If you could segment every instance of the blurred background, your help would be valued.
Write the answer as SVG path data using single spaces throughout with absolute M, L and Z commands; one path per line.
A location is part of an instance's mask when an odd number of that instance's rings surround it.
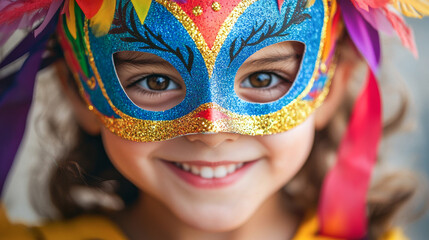
M 382 91 L 386 115 L 393 111 L 390 103 L 396 99 L 399 94 L 398 89 L 408 91 L 410 105 L 405 123 L 398 134 L 388 139 L 382 145 L 385 160 L 391 168 L 410 169 L 428 178 L 429 174 L 429 51 L 429 17 L 422 20 L 409 19 L 407 20 L 414 30 L 419 53 L 419 59 L 415 59 L 409 52 L 402 47 L 398 38 L 383 36 L 383 57 L 382 70 L 380 74 L 382 81 L 388 82 L 391 87 L 383 88 Z M 38 181 L 43 181 L 43 172 L 47 171 L 51 162 L 39 159 L 41 152 L 40 146 L 47 143 L 39 136 L 44 127 L 39 125 L 35 127 L 39 120 L 40 115 L 45 114 L 43 105 L 49 95 L 59 94 L 56 81 L 53 81 L 52 70 L 47 69 L 40 74 L 37 82 L 35 101 L 30 114 L 29 126 L 15 164 L 9 177 L 5 193 L 2 200 L 9 212 L 11 219 L 35 224 L 41 217 L 32 209 L 29 195 L 30 183 L 34 181 L 33 175 L 39 175 Z M 422 218 L 404 227 L 407 236 L 414 240 L 425 240 L 429 238 L 429 216 L 427 212 Z M 59 110 L 65 118 L 69 115 L 67 108 Z M 421 187 L 429 191 L 429 187 L 422 179 Z M 37 190 L 43 196 L 46 189 Z M 34 171 L 35 165 L 38 170 Z

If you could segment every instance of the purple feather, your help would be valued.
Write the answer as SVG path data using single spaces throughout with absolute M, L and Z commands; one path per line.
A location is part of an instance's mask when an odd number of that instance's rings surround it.
M 6 78 L 0 80 L 0 87 L 1 91 L 0 100 L 0 187 L 0 192 L 2 191 L 7 175 L 11 167 L 25 131 L 25 127 L 28 113 L 31 105 L 36 75 L 42 62 L 42 56 L 45 50 L 46 44 L 51 34 L 55 31 L 58 15 L 56 13 L 55 16 L 37 38 L 34 38 L 33 32 L 28 35 L 16 49 L 13 50 L 3 61 L 0 66 L 4 66 L 28 52 L 28 57 L 17 75 L 15 80 L 11 81 Z
M 377 30 L 372 27 L 365 19 L 355 7 L 350 0 L 338 0 L 338 2 L 342 11 L 342 16 L 344 20 L 347 30 L 351 38 L 358 49 L 367 61 L 374 73 L 377 73 L 379 67 L 381 51 L 380 48 L 380 41 L 379 36 Z

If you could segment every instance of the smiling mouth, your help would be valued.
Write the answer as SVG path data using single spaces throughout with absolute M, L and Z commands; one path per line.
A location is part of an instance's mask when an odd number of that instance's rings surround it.
M 237 163 L 236 164 L 232 163 L 227 165 L 221 165 L 210 167 L 212 166 L 200 166 L 192 164 L 186 163 L 181 163 L 175 162 L 174 164 L 183 170 L 200 177 L 206 179 L 219 178 L 223 178 L 227 176 L 228 175 L 232 174 L 242 167 L 243 167 L 244 163 L 243 162 Z
M 180 162 L 176 162 L 161 160 L 180 178 L 193 186 L 200 188 L 217 188 L 227 186 L 232 184 L 240 179 L 250 167 L 260 159 L 246 162 L 208 162 L 200 161 Z

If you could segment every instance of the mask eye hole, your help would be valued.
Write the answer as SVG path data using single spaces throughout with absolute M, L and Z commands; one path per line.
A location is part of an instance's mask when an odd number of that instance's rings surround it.
M 153 111 L 164 111 L 172 108 L 182 102 L 186 94 L 186 87 L 179 73 L 170 63 L 158 56 L 153 54 L 135 51 L 116 52 L 113 56 L 114 62 L 117 75 L 122 86 L 129 99 L 136 105 L 143 109 Z
M 285 95 L 292 86 L 300 69 L 305 47 L 304 43 L 293 41 L 287 41 L 268 46 L 258 51 L 248 58 L 242 65 L 237 72 L 234 87 L 237 94 L 240 98 L 248 102 L 265 103 L 276 101 Z

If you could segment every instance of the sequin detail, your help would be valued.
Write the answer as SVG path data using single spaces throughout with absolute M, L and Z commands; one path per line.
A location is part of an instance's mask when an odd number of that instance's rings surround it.
M 213 11 L 218 12 L 216 11 L 220 11 L 221 7 L 221 4 L 218 2 L 213 2 L 211 6 Z

